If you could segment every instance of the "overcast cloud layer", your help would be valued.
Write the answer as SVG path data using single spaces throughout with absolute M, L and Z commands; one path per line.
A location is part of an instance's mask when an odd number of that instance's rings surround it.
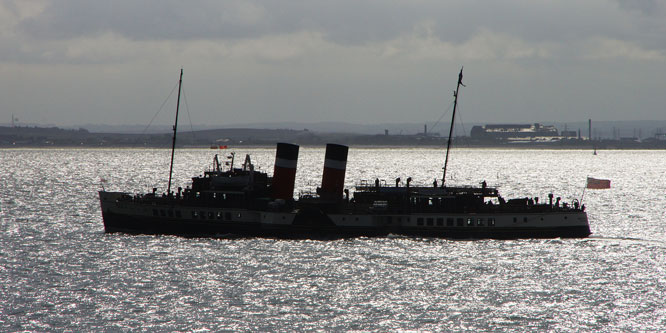
M 429 1 L 425 0 L 349 1 L 183 1 L 169 0 L 137 1 L 120 0 L 24 1 L 0 1 L 0 123 L 9 123 L 13 112 L 22 122 L 65 125 L 92 123 L 123 124 L 144 124 L 149 121 L 177 82 L 179 68 L 184 67 L 187 108 L 191 111 L 192 122 L 229 126 L 235 123 L 296 121 L 301 122 L 340 121 L 361 123 L 384 122 L 433 122 L 449 108 L 458 71 L 464 64 L 466 88 L 461 92 L 462 119 L 469 122 L 516 122 L 604 120 L 666 120 L 666 2 L 653 0 L 521 1 Z M 169 109 L 157 122 L 168 123 L 172 117 Z

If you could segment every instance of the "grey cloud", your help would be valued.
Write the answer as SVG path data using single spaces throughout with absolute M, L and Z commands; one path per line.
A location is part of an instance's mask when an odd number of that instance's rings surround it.
M 24 21 L 19 25 L 20 30 L 37 39 L 65 39 L 111 32 L 136 40 L 234 38 L 251 38 L 269 34 L 291 33 L 306 30 L 319 31 L 335 41 L 342 43 L 357 43 L 390 39 L 405 31 L 409 31 L 418 20 L 422 19 L 423 10 L 410 5 L 386 5 L 374 2 L 350 1 L 257 1 L 164 1 L 119 1 L 99 2 L 83 0 L 67 0 L 51 3 L 43 14 Z M 242 15 L 252 15 L 241 8 L 254 7 L 262 16 L 253 20 L 245 20 Z
M 250 2 L 184 1 L 167 0 L 161 1 L 133 1 L 123 0 L 102 2 L 82 0 L 68 0 L 64 1 L 52 2 L 41 15 L 26 20 L 19 25 L 20 30 L 37 39 L 65 39 L 90 36 L 111 32 L 116 33 L 128 38 L 138 40 L 227 38 L 232 37 L 248 37 L 256 35 L 265 29 L 263 21 L 251 22 L 244 21 L 243 15 L 253 15 L 249 13 L 244 13 L 241 7 L 250 5 Z
M 660 0 L 616 0 L 620 8 L 626 11 L 631 16 L 631 28 L 626 30 L 633 32 L 626 35 L 625 39 L 630 39 L 649 49 L 656 49 L 666 51 L 666 1 Z
M 627 10 L 640 12 L 641 14 L 650 16 L 657 15 L 663 15 L 663 12 L 666 8 L 664 4 L 663 0 L 616 0 L 620 7 Z
M 455 42 L 467 40 L 480 28 L 513 35 L 528 41 L 565 41 L 590 36 L 608 36 L 612 38 L 639 40 L 644 31 L 638 30 L 641 26 L 628 21 L 631 17 L 624 16 L 611 3 L 561 2 L 550 3 L 515 1 L 404 1 L 386 2 L 345 0 L 333 1 L 320 0 L 302 1 L 216 1 L 206 0 L 194 1 L 158 0 L 138 1 L 120 0 L 103 2 L 83 0 L 65 0 L 51 3 L 44 13 L 21 23 L 18 29 L 36 38 L 47 39 L 64 39 L 113 32 L 134 40 L 254 38 L 265 35 L 309 31 L 321 32 L 327 39 L 340 44 L 358 44 L 389 40 L 410 32 L 422 21 L 434 22 L 433 33 L 438 39 Z M 621 5 L 653 12 L 656 5 L 654 1 L 637 2 L 618 0 Z
M 0 92 L 5 120 L 7 112 L 21 112 L 20 118 L 46 122 L 107 122 L 140 121 L 139 113 L 149 118 L 155 105 L 164 99 L 160 83 L 177 77 L 164 72 L 182 65 L 186 69 L 188 92 L 194 93 L 192 100 L 211 122 L 245 122 L 267 118 L 267 110 L 283 119 L 304 121 L 344 120 L 360 122 L 436 119 L 446 101 L 460 65 L 464 63 L 468 85 L 463 102 L 471 120 L 495 121 L 595 118 L 663 118 L 666 22 L 663 2 L 637 3 L 619 0 L 575 1 L 387 0 L 289 0 L 279 1 L 257 0 L 192 1 L 172 0 L 114 0 L 110 1 L 70 0 L 50 1 L 43 13 L 21 7 L 28 2 L 0 1 L 0 65 L 8 83 Z

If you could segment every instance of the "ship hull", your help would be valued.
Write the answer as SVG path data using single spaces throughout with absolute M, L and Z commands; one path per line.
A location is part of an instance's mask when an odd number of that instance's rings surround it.
M 402 230 L 401 234 L 412 236 L 429 237 L 437 237 L 453 239 L 518 239 L 541 238 L 584 238 L 590 236 L 590 231 L 588 227 L 582 226 L 566 226 L 562 227 L 527 227 L 523 228 L 519 227 L 505 228 L 483 228 L 465 229 L 447 228 L 440 230 L 424 230 L 412 229 Z
M 302 226 L 284 225 L 280 226 L 263 224 L 259 222 L 251 223 L 219 223 L 202 221 L 157 219 L 145 217 L 107 213 L 104 217 L 105 232 L 110 233 L 120 232 L 134 234 L 163 234 L 196 237 L 221 237 L 225 236 L 256 237 L 299 238 L 325 239 L 330 238 L 367 237 L 379 237 L 391 235 L 399 235 L 421 237 L 433 237 L 455 239 L 512 239 L 535 238 L 584 238 L 590 236 L 590 229 L 585 226 L 546 227 L 478 228 L 447 228 L 433 229 L 372 227 L 356 227 L 348 226 L 344 227 Z
M 280 212 L 258 211 L 235 208 L 191 207 L 184 205 L 148 205 L 117 201 L 122 193 L 100 192 L 101 206 L 106 233 L 119 232 L 137 234 L 164 234 L 197 237 L 226 237 L 230 236 L 249 237 L 332 239 L 364 236 L 369 237 L 380 237 L 390 235 L 399 235 L 421 237 L 435 237 L 455 239 L 508 239 L 531 238 L 582 238 L 591 235 L 586 214 L 582 212 L 523 214 L 516 212 L 507 212 L 488 214 L 457 214 L 435 213 L 430 214 L 386 215 L 359 213 L 331 214 L 318 210 L 302 210 L 291 212 Z
M 256 237 L 298 239 L 332 239 L 367 236 L 371 237 L 386 236 L 389 232 L 375 228 L 369 228 L 359 227 L 355 228 L 317 227 L 285 225 L 263 225 L 259 222 L 249 223 L 221 223 L 184 220 L 180 221 L 175 221 L 117 214 L 108 214 L 104 217 L 105 233 L 152 234 L 161 234 L 191 237 Z

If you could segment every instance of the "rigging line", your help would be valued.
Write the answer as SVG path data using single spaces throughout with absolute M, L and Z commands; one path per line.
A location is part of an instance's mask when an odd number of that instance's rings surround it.
M 176 84 L 171 91 L 158 110 L 151 119 L 147 126 L 144 129 L 141 134 L 143 136 L 161 111 L 175 90 L 178 86 L 178 83 L 176 83 Z
M 188 117 L 188 119 L 190 123 L 191 131 L 193 142 L 194 144 L 195 138 L 195 132 L 194 134 L 193 126 L 190 113 L 186 95 L 184 87 L 182 88 L 183 92 L 183 96 L 184 102 L 186 109 Z
M 584 186 L 583 187 L 582 195 L 581 196 L 579 202 L 582 206 L 583 203 L 584 195 L 585 195 L 585 191 L 587 187 L 587 177 L 589 177 L 589 174 L 586 178 L 586 182 Z
M 443 117 L 447 115 L 449 111 L 451 111 L 453 105 L 453 101 L 451 101 L 448 108 L 447 109 L 431 127 L 432 132 L 433 131 L 443 118 Z
M 463 131 L 463 137 L 465 137 L 467 132 L 466 131 L 462 117 L 461 104 L 460 106 L 460 102 L 458 108 L 459 110 L 458 115 L 458 119 Z M 470 148 L 470 144 L 468 140 L 465 140 L 465 144 L 467 148 Z

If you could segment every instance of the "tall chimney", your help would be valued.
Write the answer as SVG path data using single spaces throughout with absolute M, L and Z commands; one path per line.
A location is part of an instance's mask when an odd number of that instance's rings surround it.
M 592 122 L 590 118 L 588 121 L 588 126 L 589 140 L 592 140 Z
M 293 195 L 297 165 L 299 146 L 297 145 L 286 143 L 278 143 L 277 146 L 272 185 L 271 184 L 272 196 L 273 199 L 281 199 L 288 200 L 293 199 Z
M 327 144 L 326 147 L 325 160 L 321 187 L 319 193 L 321 197 L 326 198 L 341 199 L 343 193 L 347 159 L 348 151 L 348 147 L 343 145 L 333 144 Z

